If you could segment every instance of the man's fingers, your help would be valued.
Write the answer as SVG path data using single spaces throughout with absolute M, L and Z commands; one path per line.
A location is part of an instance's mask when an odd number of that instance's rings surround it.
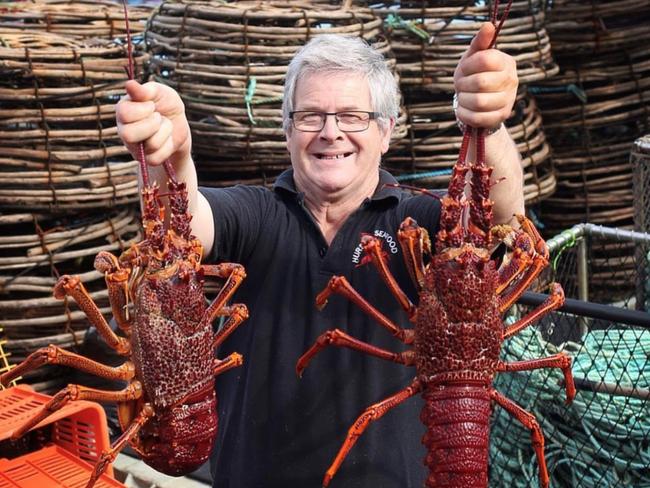
M 162 118 L 159 112 L 153 112 L 152 114 L 145 118 L 136 122 L 131 123 L 126 126 L 123 124 L 118 125 L 118 134 L 124 143 L 132 145 L 137 144 L 151 137 L 160 129 Z
M 455 89 L 457 93 L 463 92 L 476 93 L 492 93 L 505 91 L 510 85 L 509 80 L 500 72 L 485 72 L 481 73 L 477 73 L 467 76 L 459 77 L 455 84 Z
M 465 55 L 469 57 L 473 54 L 479 51 L 485 50 L 490 48 L 491 43 L 493 39 L 496 28 L 492 23 L 486 21 L 481 27 L 479 31 L 476 35 L 472 40 L 469 48 Z
M 164 142 L 162 146 L 155 151 L 147 154 L 146 159 L 148 164 L 156 166 L 161 164 L 171 157 L 174 151 L 174 146 L 171 138 L 167 138 Z
M 456 112 L 459 120 L 472 127 L 480 127 L 488 129 L 492 129 L 498 126 L 508 117 L 503 115 L 503 111 L 479 112 L 469 110 L 463 107 L 458 107 Z
M 471 56 L 465 57 L 459 62 L 459 72 L 455 73 L 455 77 L 458 78 L 461 76 L 469 76 L 476 73 L 489 72 L 497 72 L 506 69 L 506 61 L 509 57 L 502 52 L 495 49 L 490 49 L 473 53 Z
M 169 144 L 173 144 L 172 136 L 173 128 L 171 121 L 163 116 L 160 125 L 157 131 L 149 138 L 145 142 L 145 154 L 152 154 L 157 151 L 169 141 Z
M 141 84 L 135 80 L 130 80 L 125 83 L 125 87 L 127 94 L 131 100 L 140 102 L 145 101 L 155 101 L 158 95 L 158 90 L 155 83 L 148 82 L 150 83 Z
M 477 93 L 459 92 L 458 97 L 459 107 L 475 112 L 485 112 L 485 113 L 503 110 L 507 103 L 508 98 L 506 92 L 484 93 Z
M 127 95 L 116 108 L 116 115 L 117 119 L 120 124 L 128 124 L 139 121 L 148 117 L 155 111 L 155 105 L 153 101 L 143 102 L 132 102 Z
M 496 29 L 492 23 L 484 23 L 477 34 L 472 40 L 468 49 L 462 57 L 454 73 L 454 87 L 458 97 L 457 118 L 466 124 L 476 127 L 492 128 L 497 126 L 509 117 L 515 99 L 518 82 L 517 78 L 516 61 L 510 56 L 492 47 L 492 43 Z

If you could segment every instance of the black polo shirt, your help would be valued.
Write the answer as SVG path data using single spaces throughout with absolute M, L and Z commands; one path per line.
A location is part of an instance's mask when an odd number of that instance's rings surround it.
M 234 351 L 244 354 L 244 366 L 217 377 L 219 432 L 211 460 L 214 484 L 217 488 L 320 487 L 324 475 L 343 442 L 348 429 L 365 408 L 405 388 L 415 376 L 415 368 L 394 364 L 349 349 L 330 347 L 315 357 L 300 380 L 294 371 L 297 360 L 323 332 L 337 327 L 362 341 L 393 351 L 404 350 L 403 345 L 346 299 L 333 295 L 324 311 L 315 310 L 315 298 L 333 275 L 344 275 L 359 292 L 396 323 L 412 327 L 372 265 L 358 266 L 361 255 L 359 244 L 361 233 L 371 233 L 382 238 L 397 280 L 413 301 L 417 298 L 403 261 L 397 238 L 397 227 L 409 215 L 434 235 L 438 227 L 440 203 L 428 195 L 414 195 L 395 188 L 382 188 L 383 183 L 396 182 L 392 176 L 381 169 L 379 190 L 348 218 L 329 247 L 295 188 L 291 169 L 280 175 L 273 190 L 248 186 L 201 190 L 212 207 L 216 234 L 214 250 L 205 262 L 229 261 L 244 264 L 248 276 L 233 300 L 248 305 L 251 317 L 229 338 L 218 354 L 222 358 Z M 427 473 L 422 461 L 426 453 L 420 439 L 425 431 L 419 420 L 421 398 L 410 399 L 372 424 L 357 442 L 330 485 L 334 487 L 422 488 Z

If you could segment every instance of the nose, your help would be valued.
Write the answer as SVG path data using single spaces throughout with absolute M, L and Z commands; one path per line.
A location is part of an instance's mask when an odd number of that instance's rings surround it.
M 320 133 L 320 137 L 325 140 L 329 141 L 333 141 L 339 138 L 343 138 L 343 132 L 339 128 L 335 118 L 336 116 L 332 114 L 325 115 L 326 116 L 324 125 Z

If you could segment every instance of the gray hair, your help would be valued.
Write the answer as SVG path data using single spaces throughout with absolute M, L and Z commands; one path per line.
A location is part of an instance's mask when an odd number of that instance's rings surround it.
M 283 114 L 283 127 L 286 132 L 290 128 L 290 122 L 289 115 L 294 106 L 294 98 L 297 81 L 307 74 L 316 72 L 323 73 L 351 72 L 360 74 L 366 78 L 368 82 L 372 106 L 372 110 L 380 114 L 378 122 L 384 129 L 389 128 L 389 119 L 397 119 L 399 113 L 400 97 L 397 81 L 388 68 L 384 56 L 360 38 L 331 34 L 323 34 L 315 37 L 299 50 L 290 63 L 285 78 L 283 102 L 282 108 Z

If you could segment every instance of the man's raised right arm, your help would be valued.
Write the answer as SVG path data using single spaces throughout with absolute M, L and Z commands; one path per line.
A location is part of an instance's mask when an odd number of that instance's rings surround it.
M 189 209 L 192 216 L 192 232 L 202 243 L 205 255 L 209 255 L 214 243 L 214 223 L 211 209 L 206 199 L 198 191 L 197 175 L 191 155 L 191 135 L 183 103 L 178 93 L 171 88 L 156 82 L 141 84 L 136 81 L 127 81 L 126 86 L 127 95 L 120 100 L 116 107 L 118 134 L 133 156 L 137 159 L 139 142 L 144 142 L 145 155 L 150 171 L 150 176 L 158 182 L 161 188 L 165 189 L 167 177 L 161 163 L 169 159 L 176 171 L 178 179 L 186 183 L 190 205 Z

